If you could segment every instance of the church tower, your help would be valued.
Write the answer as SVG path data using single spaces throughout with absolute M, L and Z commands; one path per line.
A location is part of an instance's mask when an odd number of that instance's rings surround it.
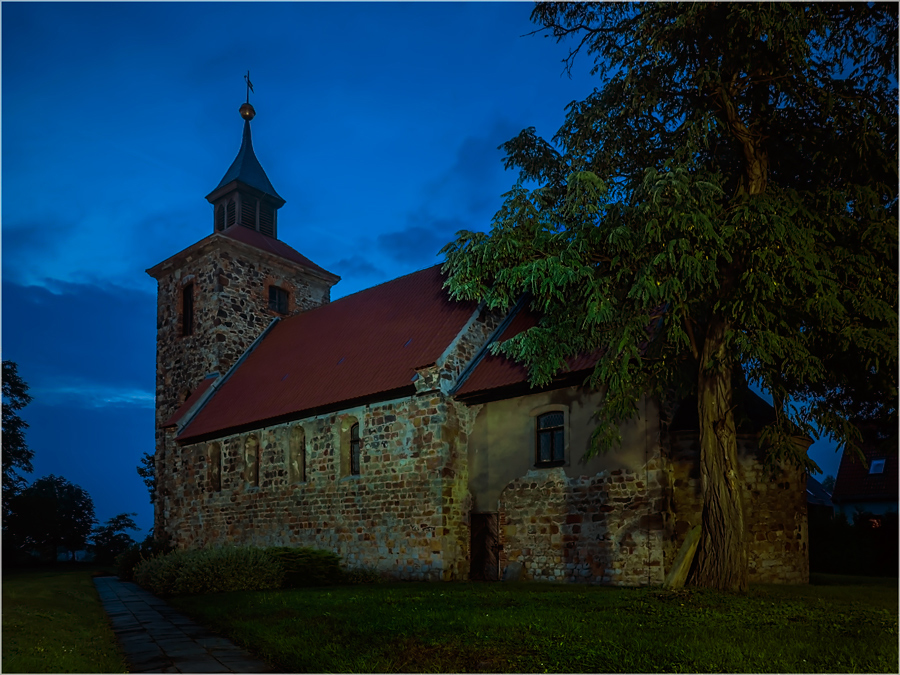
M 239 108 L 244 121 L 242 142 L 237 156 L 216 188 L 207 197 L 213 208 L 213 233 L 146 271 L 158 282 L 156 400 L 156 467 L 160 467 L 167 453 L 177 452 L 171 418 L 191 395 L 213 382 L 206 377 L 213 373 L 224 375 L 273 321 L 330 302 L 330 289 L 340 278 L 325 270 L 277 238 L 277 212 L 286 203 L 275 190 L 253 151 L 250 122 L 256 114 L 249 100 Z M 157 482 L 156 531 L 162 531 L 159 520 L 167 517 L 167 481 Z

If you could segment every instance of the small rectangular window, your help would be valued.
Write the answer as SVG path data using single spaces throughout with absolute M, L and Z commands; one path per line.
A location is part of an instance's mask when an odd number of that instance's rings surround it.
M 187 336 L 192 335 L 193 331 L 194 314 L 193 307 L 194 303 L 193 292 L 193 284 L 189 284 L 184 287 L 182 295 L 182 336 Z
M 536 447 L 537 451 L 536 466 L 558 466 L 564 464 L 565 460 L 564 447 L 564 415 L 562 411 L 557 411 L 544 414 L 537 417 L 537 439 Z
M 286 314 L 288 311 L 288 295 L 287 291 L 277 286 L 271 285 L 273 286 L 269 286 L 269 309 L 282 314 Z
M 882 474 L 884 470 L 885 463 L 885 459 L 873 459 L 870 464 L 869 474 Z

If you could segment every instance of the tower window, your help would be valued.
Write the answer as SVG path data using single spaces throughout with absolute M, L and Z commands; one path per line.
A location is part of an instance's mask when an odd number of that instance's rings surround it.
M 227 205 L 226 227 L 230 227 L 235 224 L 236 216 L 236 206 L 234 200 L 230 200 Z
M 287 314 L 288 310 L 288 291 L 277 286 L 271 285 L 269 288 L 269 300 L 268 305 L 269 309 L 282 314 Z
M 182 293 L 182 336 L 188 336 L 193 334 L 194 312 L 193 283 L 184 286 Z
M 215 228 L 217 231 L 221 231 L 225 229 L 225 207 L 221 204 L 216 207 L 215 218 Z
M 241 206 L 241 225 L 249 229 L 257 230 L 256 221 L 256 202 L 246 197 L 242 197 Z
M 565 459 L 564 446 L 564 415 L 562 411 L 555 411 L 546 413 L 537 417 L 537 449 L 536 466 L 556 466 L 564 464 Z
M 259 205 L 259 231 L 263 234 L 270 237 L 275 237 L 274 218 L 274 209 L 270 203 L 260 202 Z

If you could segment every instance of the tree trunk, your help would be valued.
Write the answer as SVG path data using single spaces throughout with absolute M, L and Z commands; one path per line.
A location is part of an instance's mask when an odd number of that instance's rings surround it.
M 724 342 L 729 325 L 724 318 L 714 315 L 709 324 L 701 358 L 698 381 L 698 405 L 701 451 L 700 455 L 703 502 L 703 522 L 696 569 L 692 580 L 696 585 L 724 590 L 745 592 L 748 584 L 748 559 L 746 546 L 741 473 L 737 458 L 737 447 L 732 405 L 732 363 Z

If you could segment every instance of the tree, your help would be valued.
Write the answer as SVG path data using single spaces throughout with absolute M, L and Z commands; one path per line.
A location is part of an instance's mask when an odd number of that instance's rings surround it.
M 150 502 L 154 504 L 156 497 L 156 481 L 155 460 L 153 455 L 145 452 L 142 457 L 140 463 L 136 469 L 139 475 L 143 480 L 149 492 Z
M 504 145 L 507 168 L 518 167 L 521 179 L 508 194 L 488 233 L 461 232 L 443 249 L 449 289 L 455 298 L 485 300 L 490 307 L 508 309 L 526 293 L 540 324 L 494 348 L 528 367 L 532 385 L 547 385 L 576 353 L 600 354 L 587 384 L 604 392 L 592 453 L 620 444 L 619 425 L 634 416 L 640 396 L 696 397 L 700 422 L 703 525 L 693 583 L 723 589 L 746 590 L 748 570 L 733 407 L 746 381 L 771 393 L 777 418 L 760 437 L 773 467 L 788 461 L 817 470 L 795 441 L 797 436 L 829 433 L 852 449 L 860 438 L 855 422 L 862 411 L 896 417 L 897 365 L 897 17 L 895 7 L 875 4 L 538 3 L 531 18 L 559 40 L 575 37 L 567 68 L 579 52 L 591 55 L 601 86 L 583 101 L 570 103 L 563 126 L 550 143 L 528 128 Z
M 91 536 L 91 546 L 97 563 L 108 564 L 114 562 L 118 555 L 136 543 L 126 530 L 136 531 L 138 528 L 132 517 L 138 515 L 135 513 L 123 513 L 110 518 L 104 525 L 95 527 Z
M 17 363 L 10 361 L 2 361 L 2 471 L 3 507 L 4 519 L 8 514 L 8 500 L 21 489 L 25 481 L 18 471 L 32 472 L 33 451 L 28 448 L 25 438 L 25 431 L 29 425 L 17 414 L 33 400 L 28 393 L 28 385 L 22 380 L 17 371 Z
M 824 490 L 829 493 L 829 495 L 833 492 L 835 483 L 835 477 L 829 474 L 825 476 L 821 483 Z
M 11 511 L 7 525 L 12 538 L 20 548 L 37 550 L 51 560 L 55 559 L 57 547 L 62 547 L 69 551 L 74 561 L 76 551 L 85 548 L 95 522 L 93 501 L 85 490 L 62 477 L 50 475 L 36 481 L 24 489 L 11 500 Z

